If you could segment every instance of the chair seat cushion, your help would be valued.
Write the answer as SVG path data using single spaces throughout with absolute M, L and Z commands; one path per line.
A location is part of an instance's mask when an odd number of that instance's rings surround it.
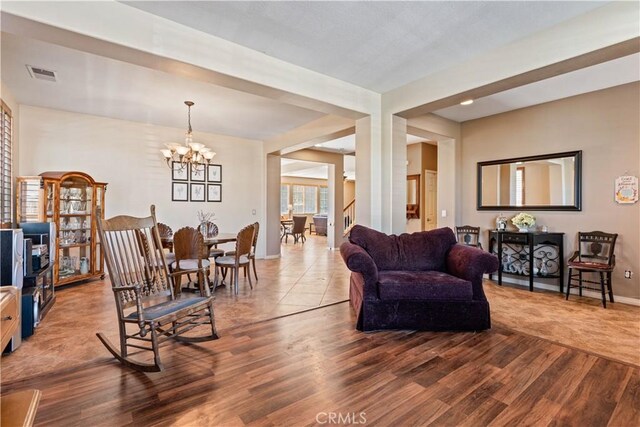
M 224 255 L 225 253 L 223 249 L 213 248 L 211 248 L 209 254 L 210 257 L 216 257 Z
M 472 283 L 470 282 L 442 272 L 434 271 L 380 271 L 378 286 L 379 296 L 381 300 L 417 300 L 440 301 L 471 301 L 473 297 Z
M 598 270 L 605 271 L 613 269 L 610 265 L 602 263 L 591 262 L 579 261 L 568 261 L 568 266 L 572 268 L 590 270 Z
M 172 300 L 148 307 L 143 309 L 143 315 L 146 320 L 153 320 L 194 305 L 200 304 L 209 298 L 204 297 L 195 297 L 191 298 L 185 298 Z M 138 315 L 137 311 L 134 311 L 127 316 L 128 319 L 137 319 Z
M 187 259 L 185 260 L 180 260 L 180 264 L 179 268 L 183 270 L 192 270 L 198 268 L 198 259 Z M 201 262 L 203 268 L 209 267 L 211 262 L 207 259 L 202 259 Z M 178 268 L 177 261 L 171 264 L 171 267 L 174 269 Z
M 170 265 L 176 261 L 176 258 L 174 253 L 165 253 L 165 259 L 167 264 Z
M 220 257 L 216 258 L 216 264 L 222 266 L 234 266 L 235 264 L 235 256 L 222 256 L 224 257 Z M 245 264 L 249 262 L 249 258 L 247 256 L 243 255 L 244 256 L 241 256 L 239 260 L 239 264 Z

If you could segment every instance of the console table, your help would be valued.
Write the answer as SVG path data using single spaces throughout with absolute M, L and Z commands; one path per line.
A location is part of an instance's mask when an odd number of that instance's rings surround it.
M 564 262 L 563 245 L 563 233 L 527 232 L 495 231 L 489 230 L 489 252 L 496 253 L 500 262 L 498 273 L 498 284 L 502 285 L 502 273 L 524 276 L 529 276 L 529 290 L 533 291 L 534 277 L 558 279 L 559 291 L 563 293 Z

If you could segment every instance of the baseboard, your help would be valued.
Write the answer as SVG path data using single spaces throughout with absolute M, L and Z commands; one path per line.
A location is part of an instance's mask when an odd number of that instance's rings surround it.
M 640 306 L 640 299 L 633 298 L 616 295 L 614 293 L 614 302 L 636 306 Z M 502 281 L 505 283 L 521 285 L 528 289 L 529 285 L 529 281 L 510 277 L 503 277 Z M 555 291 L 559 291 L 559 286 L 545 283 L 534 282 L 534 288 Z M 588 290 L 583 290 L 583 296 L 601 300 L 601 293 Z M 578 289 L 571 289 L 571 295 L 578 295 Z M 497 284 L 497 277 L 494 276 L 495 281 Z

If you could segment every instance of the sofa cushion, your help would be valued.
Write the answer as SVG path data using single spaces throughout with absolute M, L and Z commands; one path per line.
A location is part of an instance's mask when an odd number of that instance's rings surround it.
M 473 291 L 471 282 L 450 275 L 442 272 L 434 271 L 385 271 L 379 273 L 378 291 L 380 300 L 418 300 L 441 301 L 471 301 L 473 298 Z
M 447 253 L 456 242 L 455 233 L 449 228 L 441 228 L 429 231 L 418 232 L 409 234 L 405 233 L 400 235 L 389 235 L 357 224 L 351 231 L 349 240 L 365 249 L 373 259 L 379 270 L 392 270 L 423 271 L 430 270 L 445 271 L 445 259 Z

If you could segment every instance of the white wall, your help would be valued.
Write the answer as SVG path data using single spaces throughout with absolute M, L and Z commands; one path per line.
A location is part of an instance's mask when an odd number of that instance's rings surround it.
M 171 128 L 22 105 L 20 111 L 20 171 L 22 175 L 35 175 L 47 171 L 77 170 L 88 173 L 97 181 L 108 182 L 105 212 L 107 217 L 123 214 L 147 216 L 150 204 L 155 204 L 158 221 L 168 224 L 175 231 L 181 227 L 198 225 L 197 214 L 199 210 L 215 212 L 215 220 L 222 232 L 236 232 L 245 225 L 257 221 L 263 223 L 264 216 L 262 143 L 194 131 L 194 140 L 205 144 L 217 152 L 214 162 L 222 165 L 222 202 L 171 202 L 171 173 L 158 150 L 167 142 L 183 142 L 185 129 Z M 264 253 L 263 244 L 259 242 L 258 257 Z

